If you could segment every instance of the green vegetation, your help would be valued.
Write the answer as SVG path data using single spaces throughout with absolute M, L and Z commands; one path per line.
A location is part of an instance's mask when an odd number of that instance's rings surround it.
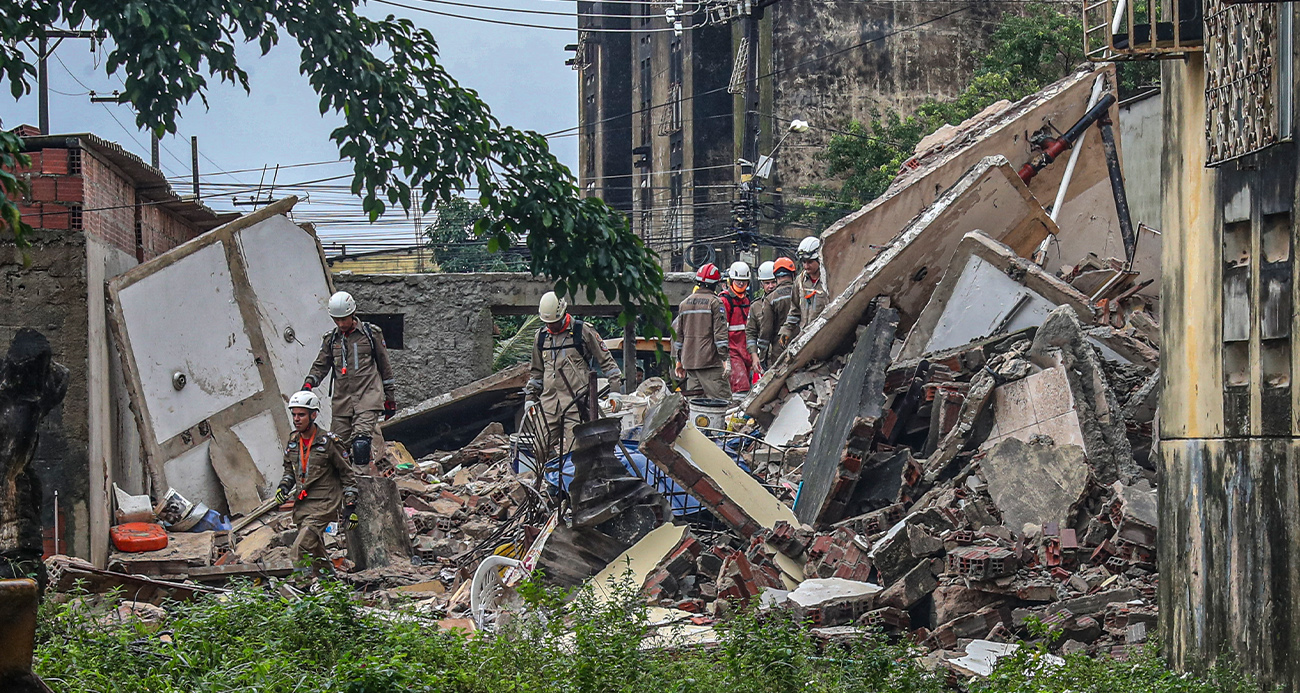
M 1006 12 L 989 40 L 991 46 L 965 90 L 952 100 L 928 100 L 910 115 L 892 111 L 877 112 L 865 123 L 853 120 L 842 133 L 832 137 L 820 157 L 825 163 L 828 182 L 799 190 L 804 201 L 790 205 L 783 222 L 801 224 L 818 233 L 847 213 L 883 194 L 919 141 L 945 124 L 958 125 L 999 100 L 1016 101 L 1035 92 L 1070 73 L 1084 60 L 1081 21 L 1076 9 L 1051 3 L 1030 2 L 1022 9 Z M 1156 62 L 1120 63 L 1120 98 L 1136 93 L 1141 87 L 1158 80 L 1159 70 Z
M 437 270 L 443 272 L 492 272 L 525 271 L 529 269 L 528 262 L 521 254 L 505 246 L 494 252 L 488 249 L 487 242 L 478 238 L 474 230 L 477 222 L 486 215 L 482 207 L 462 197 L 457 197 L 446 203 L 439 204 L 433 209 L 437 219 L 426 228 L 424 233 L 428 239 L 428 246 L 432 251 Z
M 949 690 L 943 678 L 918 666 L 915 650 L 877 635 L 846 645 L 819 646 L 806 629 L 781 612 L 764 615 L 742 614 L 718 625 L 720 642 L 716 648 L 640 648 L 649 617 L 635 591 L 617 585 L 606 603 L 584 590 L 568 601 L 562 593 L 532 585 L 522 591 L 534 616 L 515 618 L 496 636 L 468 637 L 438 630 L 432 618 L 363 609 L 349 588 L 327 583 L 317 592 L 292 602 L 261 588 L 245 586 L 228 595 L 168 605 L 170 616 L 158 631 L 139 624 L 104 626 L 87 598 L 43 607 L 36 670 L 57 692 L 182 693 L 325 691 L 368 693 L 453 691 L 499 693 L 503 691 L 601 693 L 612 691 L 678 693 L 815 691 L 819 692 L 932 693 Z M 1074 656 L 1055 669 L 1042 664 L 1042 650 L 1031 646 L 1001 661 L 992 679 L 972 685 L 980 693 L 1246 693 L 1258 690 L 1249 680 L 1222 667 L 1201 678 L 1177 675 L 1164 668 L 1151 650 L 1125 662 Z
M 183 105 L 206 98 L 211 77 L 249 89 L 250 77 L 236 59 L 236 43 L 256 43 L 264 55 L 285 36 L 298 45 L 301 71 L 319 97 L 320 113 L 337 113 L 343 123 L 330 134 L 342 157 L 354 161 L 352 190 L 373 222 L 392 206 L 410 207 L 413 189 L 420 191 L 424 212 L 454 201 L 473 189 L 484 213 L 472 230 L 493 252 L 522 237 L 529 250 L 531 272 L 555 278 L 560 294 L 603 295 L 622 304 L 626 319 L 649 314 L 653 330 L 666 330 L 670 315 L 662 290 L 663 272 L 657 256 L 631 231 L 628 220 L 599 199 L 580 196 L 574 175 L 553 156 L 543 135 L 502 125 L 475 91 L 460 86 L 439 61 L 437 42 L 430 32 L 394 15 L 374 20 L 357 12 L 361 0 L 52 0 L 45 2 L 0 0 L 0 74 L 15 98 L 30 93 L 37 70 L 24 46 L 47 39 L 51 27 L 101 30 L 112 44 L 103 64 L 105 72 L 124 80 L 119 100 L 135 108 L 137 125 L 160 134 L 176 131 L 176 115 Z M 30 229 L 20 223 L 14 200 L 22 198 L 23 181 L 0 173 L 0 230 L 21 244 Z M 18 136 L 0 134 L 0 166 L 12 166 L 22 146 Z

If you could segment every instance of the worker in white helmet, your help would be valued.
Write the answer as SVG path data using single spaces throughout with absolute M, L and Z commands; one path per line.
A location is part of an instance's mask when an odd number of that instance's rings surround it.
M 315 421 L 320 409 L 320 399 L 314 392 L 304 390 L 293 394 L 288 404 L 294 428 L 284 453 L 284 474 L 277 487 L 275 499 L 282 504 L 291 498 L 295 500 L 292 518 L 298 530 L 292 546 L 295 564 L 305 556 L 312 557 L 312 571 L 318 574 L 329 571 L 332 566 L 325 551 L 324 532 L 328 524 L 343 517 L 348 530 L 354 529 L 359 521 L 356 508 L 358 491 L 347 448 L 337 435 L 322 430 Z
M 537 330 L 531 359 L 530 378 L 524 389 L 526 413 L 538 406 L 547 425 L 548 438 L 543 448 L 557 455 L 563 455 L 572 443 L 572 433 L 575 426 L 589 419 L 589 384 L 593 373 L 607 378 L 611 393 L 622 390 L 622 372 L 596 329 L 568 315 L 566 302 L 553 292 L 547 292 L 539 302 L 539 316 L 544 325 Z
M 795 280 L 790 311 L 787 316 L 786 323 L 781 329 L 779 338 L 783 346 L 800 333 L 823 311 L 829 302 L 825 279 L 821 265 L 821 240 L 815 236 L 808 236 L 801 241 L 796 253 L 804 269 Z
M 790 308 L 793 282 L 796 271 L 794 261 L 787 257 L 781 257 L 774 261 L 761 264 L 758 275 L 765 293 L 762 299 L 753 304 L 746 327 L 747 344 L 749 348 L 754 369 L 757 373 L 770 366 L 779 357 L 783 350 L 777 337 L 778 331 L 785 323 Z
M 331 430 L 350 447 L 352 463 L 358 466 L 368 466 L 377 450 L 381 456 L 384 448 L 378 431 L 381 413 L 386 421 L 396 413 L 395 382 L 383 332 L 378 326 L 361 321 L 356 315 L 356 302 L 348 292 L 337 292 L 329 299 L 328 312 L 337 327 L 323 336 L 321 348 L 303 384 L 303 391 L 320 386 L 327 374 L 331 377 Z
M 730 361 L 729 384 L 733 396 L 749 393 L 753 379 L 752 359 L 748 349 L 745 328 L 751 310 L 750 287 L 751 274 L 749 265 L 742 261 L 738 261 L 729 266 L 726 289 L 718 294 L 723 306 L 727 322 L 728 336 L 728 357 Z

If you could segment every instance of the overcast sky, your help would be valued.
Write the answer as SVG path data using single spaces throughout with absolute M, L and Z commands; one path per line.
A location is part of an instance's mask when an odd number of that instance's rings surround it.
M 318 115 L 318 98 L 298 70 L 297 45 L 283 35 L 281 44 L 264 58 L 253 45 L 240 50 L 241 64 L 250 74 L 251 94 L 228 84 L 212 87 L 207 110 L 198 100 L 184 108 L 178 123 L 178 137 L 166 137 L 160 163 L 165 174 L 184 180 L 182 193 L 189 193 L 190 135 L 199 136 L 201 180 L 217 184 L 202 192 L 208 204 L 218 209 L 251 209 L 232 206 L 230 196 L 242 183 L 257 187 L 260 171 L 211 176 L 206 173 L 338 160 L 337 149 L 327 135 L 341 121 L 332 114 Z M 563 62 L 573 54 L 564 51 L 564 45 L 576 42 L 576 31 L 557 31 L 497 25 L 441 16 L 371 3 L 368 16 L 401 15 L 432 31 L 439 43 L 442 63 L 462 85 L 476 89 L 502 123 L 546 133 L 576 126 L 576 73 Z M 148 135 L 136 129 L 129 106 L 91 103 L 86 91 L 109 94 L 122 84 L 106 74 L 85 40 L 65 40 L 50 61 L 50 118 L 52 133 L 92 132 L 150 160 Z M 299 207 L 303 215 L 340 221 L 360 217 L 360 201 L 340 189 L 312 188 L 313 205 Z M 474 10 L 410 1 L 405 4 L 528 24 L 570 27 L 576 22 L 571 17 Z M 23 123 L 38 124 L 36 93 L 14 102 L 6 90 L 0 98 L 0 122 L 6 130 Z M 350 173 L 350 165 L 337 163 L 281 170 L 278 180 L 280 184 L 315 180 Z M 414 222 L 390 212 L 391 219 L 363 232 L 372 237 L 395 241 L 414 237 Z M 571 13 L 575 5 L 561 0 L 475 0 L 479 4 Z M 577 137 L 552 138 L 552 151 L 576 173 Z M 354 236 L 364 224 L 322 224 L 322 238 L 345 234 Z M 345 187 L 349 178 L 320 184 Z M 220 190 L 222 197 L 207 197 Z

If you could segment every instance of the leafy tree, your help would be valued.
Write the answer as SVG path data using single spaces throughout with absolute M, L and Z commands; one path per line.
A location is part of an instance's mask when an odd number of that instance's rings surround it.
M 518 253 L 505 247 L 491 253 L 475 232 L 475 223 L 486 215 L 481 207 L 465 198 L 458 197 L 446 204 L 435 206 L 436 221 L 426 228 L 425 232 L 439 272 L 521 271 L 528 270 L 528 262 Z
M 864 205 L 884 193 L 921 139 L 946 124 L 957 125 L 1002 99 L 1016 101 L 1043 88 L 1066 75 L 1084 60 L 1081 21 L 1076 12 L 1062 13 L 1054 4 L 1033 2 L 1018 11 L 1007 11 L 989 38 L 989 49 L 967 87 L 952 100 L 928 100 L 909 116 L 895 111 L 876 112 L 864 123 L 854 120 L 843 132 L 832 137 L 820 157 L 825 163 L 828 178 L 841 180 L 837 189 L 828 184 L 819 184 L 799 191 L 815 201 L 791 205 L 784 221 L 823 230 L 851 209 Z M 1159 69 L 1154 62 L 1120 63 L 1119 88 L 1123 97 L 1158 79 Z
M 209 76 L 249 88 L 249 76 L 236 60 L 235 42 L 257 42 L 264 55 L 286 35 L 300 46 L 300 69 L 320 98 L 320 111 L 341 113 L 344 123 L 330 134 L 341 155 L 355 161 L 352 189 L 373 221 L 393 205 L 409 206 L 413 187 L 422 190 L 424 211 L 449 203 L 474 187 L 484 214 L 473 227 L 493 251 L 515 237 L 526 238 L 533 272 L 555 278 L 557 291 L 572 295 L 581 290 L 594 299 L 598 291 L 624 305 L 624 320 L 640 311 L 656 318 L 652 325 L 665 325 L 668 308 L 661 288 L 663 273 L 657 257 L 630 229 L 626 219 L 597 198 L 581 198 L 572 173 L 552 156 L 542 135 L 501 125 L 475 91 L 460 86 L 440 64 L 433 34 L 393 15 L 379 21 L 357 14 L 358 0 L 0 0 L 0 71 L 16 98 L 30 91 L 35 69 L 21 49 L 21 41 L 42 39 L 50 26 L 97 27 L 115 43 L 105 62 L 105 72 L 124 78 L 120 101 L 135 107 L 138 125 L 160 134 L 176 131 L 177 109 L 197 97 L 205 102 Z M 0 204 L 0 221 L 20 243 L 26 231 L 10 198 L 22 192 L 20 180 L 5 173 L 0 180 L 7 197 Z M 11 168 L 19 162 L 21 141 L 11 133 L 0 136 L 0 164 Z

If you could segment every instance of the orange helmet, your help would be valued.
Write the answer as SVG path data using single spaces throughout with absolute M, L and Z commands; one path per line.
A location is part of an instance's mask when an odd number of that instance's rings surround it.
M 705 284 L 716 284 L 722 280 L 722 275 L 719 269 L 712 263 L 707 263 L 698 269 L 696 276 L 696 281 Z
M 787 257 L 782 257 L 775 260 L 773 267 L 775 277 L 788 276 L 792 276 L 796 274 L 796 268 L 793 260 Z

